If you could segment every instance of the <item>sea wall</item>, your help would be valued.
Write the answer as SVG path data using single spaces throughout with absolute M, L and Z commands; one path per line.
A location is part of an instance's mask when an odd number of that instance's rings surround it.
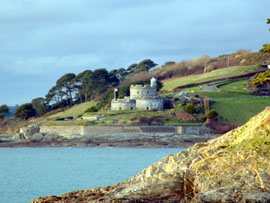
M 63 136 L 77 135 L 86 136 L 110 135 L 122 134 L 137 135 L 145 135 L 158 136 L 185 135 L 189 134 L 192 135 L 199 135 L 210 134 L 211 130 L 207 127 L 200 125 L 194 126 L 190 126 L 184 125 L 186 126 L 40 126 L 40 132 L 48 134 L 57 134 Z
M 63 136 L 76 135 L 83 135 L 84 126 L 40 126 L 40 133 L 51 134 L 55 134 Z

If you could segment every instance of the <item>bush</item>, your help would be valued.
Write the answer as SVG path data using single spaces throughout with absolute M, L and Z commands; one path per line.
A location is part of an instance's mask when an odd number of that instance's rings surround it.
M 263 47 L 265 53 L 266 53 L 270 52 L 270 44 L 264 44 Z
M 84 113 L 93 112 L 97 112 L 98 110 L 96 106 L 92 106 L 90 107 L 86 110 L 85 111 Z
M 17 108 L 14 115 L 16 116 L 14 117 L 20 118 L 25 120 L 31 117 L 36 115 L 36 112 L 31 103 L 25 103 L 27 104 L 23 104 Z
M 215 68 L 213 65 L 209 65 L 205 68 L 204 72 L 207 73 L 212 71 L 216 69 Z
M 206 118 L 206 116 L 202 114 L 201 114 L 196 117 L 198 122 L 205 122 Z
M 4 118 L 6 114 L 10 113 L 9 112 L 9 109 L 7 105 L 5 104 L 3 105 L 1 105 L 0 108 L 0 119 Z
M 102 95 L 99 99 L 99 101 L 98 101 L 96 106 L 98 110 L 102 109 L 103 108 L 108 104 L 110 104 L 112 99 L 113 99 L 114 93 L 114 91 L 112 90 L 110 90 L 108 91 Z
M 184 107 L 184 111 L 186 111 L 188 113 L 192 114 L 196 113 L 196 109 L 194 105 L 192 104 L 188 104 Z
M 217 117 L 218 115 L 218 114 L 215 110 L 211 110 L 207 113 L 206 118 L 208 119 L 212 119 Z

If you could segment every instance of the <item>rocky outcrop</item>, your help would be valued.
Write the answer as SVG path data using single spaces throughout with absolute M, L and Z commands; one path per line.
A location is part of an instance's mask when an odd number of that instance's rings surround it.
M 133 177 L 125 181 L 112 186 L 71 192 L 58 197 L 54 196 L 39 198 L 33 201 L 33 203 L 70 202 L 167 202 L 252 202 L 270 202 L 270 108 L 266 108 L 265 110 L 253 118 L 246 124 L 222 136 L 209 141 L 205 143 L 198 143 L 188 149 L 177 154 L 168 156 L 139 173 Z
M 151 135 L 147 135 L 121 134 L 101 135 L 95 136 L 83 136 L 79 135 L 61 136 L 54 134 L 35 133 L 32 135 L 27 137 L 22 134 L 12 135 L 0 135 L 0 147 L 184 147 L 188 147 L 198 142 L 206 141 L 215 137 L 219 135 L 208 134 L 197 136 L 199 135 L 189 135 L 189 134 L 178 136 L 180 135 L 162 135 L 162 136 L 152 133 Z

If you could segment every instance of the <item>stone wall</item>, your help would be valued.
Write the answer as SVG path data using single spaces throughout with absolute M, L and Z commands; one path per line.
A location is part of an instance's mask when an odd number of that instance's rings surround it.
M 177 129 L 177 134 L 189 134 L 198 135 L 209 134 L 211 133 L 211 129 L 205 126 L 195 125 L 197 126 L 193 125 L 195 126 L 189 125 L 185 125 L 183 126 L 178 126 Z
M 134 126 L 88 126 L 83 129 L 83 134 L 81 135 L 89 136 L 93 136 L 109 134 L 139 134 L 143 132 L 140 129 L 140 127 Z
M 84 126 L 40 126 L 40 133 L 53 134 L 62 135 L 60 136 L 77 135 L 83 135 L 83 132 Z
M 156 96 L 156 87 L 152 87 L 148 85 L 142 86 L 144 85 L 131 85 L 130 90 L 130 98 L 133 99 L 148 97 L 150 96 L 151 97 Z
M 141 99 L 137 99 L 136 102 L 136 109 L 141 110 L 150 110 L 159 109 L 163 109 L 163 100 L 162 98 L 157 96 L 157 97 L 146 99 L 148 98 Z
M 177 135 L 199 135 L 210 134 L 211 130 L 204 126 L 85 126 L 40 126 L 40 132 L 48 134 L 57 134 L 63 136 L 75 135 L 88 136 L 114 135 L 125 135 L 123 134 L 136 135 L 166 136 Z
M 136 104 L 135 100 L 125 99 L 119 99 L 115 100 L 113 99 L 111 103 L 111 110 L 135 110 L 136 108 Z

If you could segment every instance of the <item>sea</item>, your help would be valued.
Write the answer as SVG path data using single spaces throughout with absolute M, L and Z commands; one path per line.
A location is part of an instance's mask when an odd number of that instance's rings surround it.
M 174 154 L 186 149 L 182 148 L 0 148 L 0 203 L 25 203 L 30 202 L 36 198 L 41 196 L 58 195 L 76 190 L 112 185 L 125 180 L 133 176 L 153 163 L 158 161 L 169 154 Z

